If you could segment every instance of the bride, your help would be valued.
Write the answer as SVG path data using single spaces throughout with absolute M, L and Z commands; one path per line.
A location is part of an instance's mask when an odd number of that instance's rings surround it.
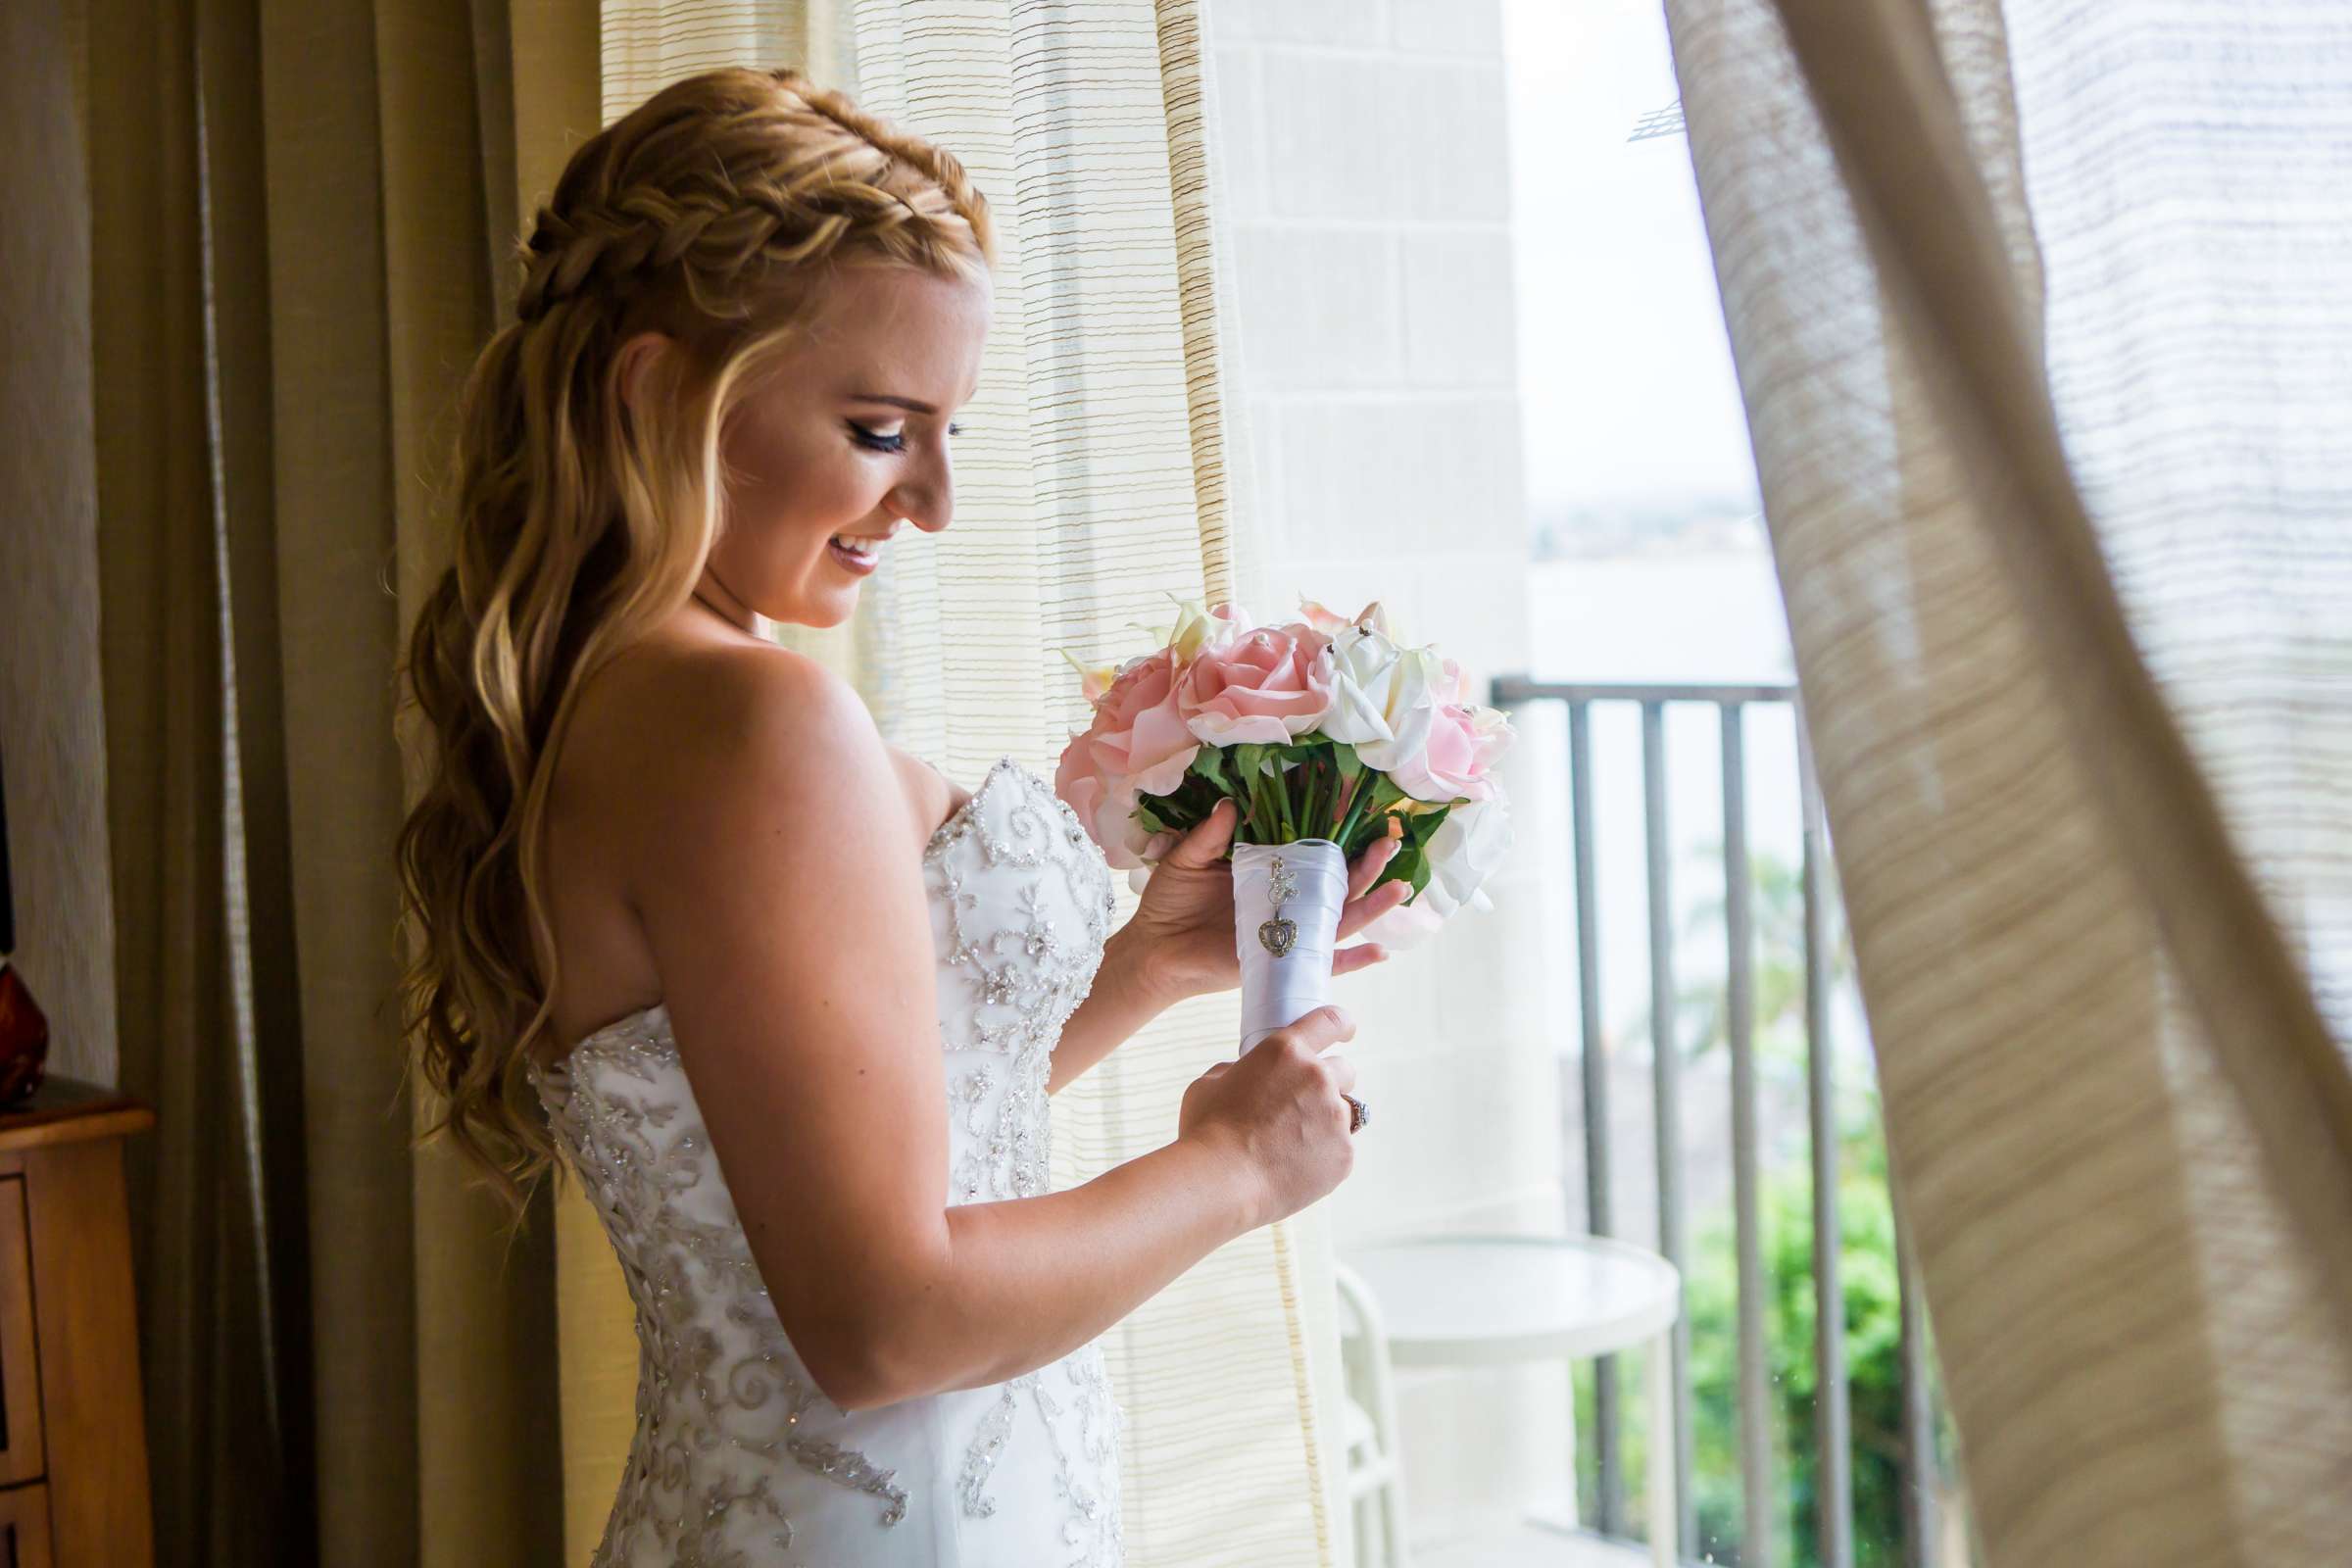
M 973 395 L 991 305 L 989 210 L 954 158 L 787 73 L 728 69 L 673 83 L 576 151 L 527 240 L 515 319 L 484 348 L 460 413 L 454 559 L 417 618 L 403 668 L 432 755 L 398 852 L 412 949 L 404 1011 L 438 1128 L 516 1205 L 559 1160 L 597 1206 L 633 1297 L 641 1350 L 635 1433 L 596 1563 L 1016 1568 L 1120 1564 L 1119 1431 L 1098 1337 L 1217 1247 L 1327 1195 L 1352 1168 L 1351 1021 L 1326 1006 L 1185 1088 L 1173 1141 L 1070 1190 L 1048 1192 L 1051 1098 L 1174 1001 L 1235 985 L 1226 807 L 1176 847 L 1118 930 L 1109 867 L 1047 781 L 1007 756 L 967 788 L 890 747 L 843 681 L 760 635 L 760 617 L 823 626 L 847 619 L 881 555 L 952 525 L 954 414 Z M 1392 850 L 1377 844 L 1353 864 L 1343 937 L 1402 900 L 1402 881 L 1366 894 Z M 1338 953 L 1338 973 L 1384 956 L 1363 942 Z

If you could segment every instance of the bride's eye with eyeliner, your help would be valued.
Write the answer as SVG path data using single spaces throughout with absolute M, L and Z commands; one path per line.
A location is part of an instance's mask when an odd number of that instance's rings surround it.
M 849 422 L 849 430 L 862 447 L 871 447 L 877 452 L 906 452 L 906 432 L 898 432 L 894 435 L 883 435 L 867 428 L 852 418 Z M 956 422 L 948 426 L 948 435 L 962 435 L 964 428 Z

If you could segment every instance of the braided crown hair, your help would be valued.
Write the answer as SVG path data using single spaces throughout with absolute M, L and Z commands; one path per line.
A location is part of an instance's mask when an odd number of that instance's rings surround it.
M 452 555 L 408 633 L 402 710 L 421 789 L 396 849 L 408 952 L 400 987 L 409 1062 L 429 1109 L 423 1136 L 445 1135 L 518 1214 L 553 1152 L 528 1077 L 533 1049 L 549 1033 L 557 965 L 540 862 L 551 764 L 580 687 L 599 665 L 685 604 L 725 522 L 719 455 L 724 423 L 763 369 L 794 341 L 830 270 L 845 265 L 899 265 L 954 277 L 985 274 L 996 253 L 987 204 L 954 156 L 787 71 L 724 68 L 674 81 L 578 147 L 519 246 L 515 317 L 483 347 L 459 395 L 450 498 Z M 676 347 L 652 361 L 645 402 L 631 410 L 617 396 L 619 347 L 650 328 Z

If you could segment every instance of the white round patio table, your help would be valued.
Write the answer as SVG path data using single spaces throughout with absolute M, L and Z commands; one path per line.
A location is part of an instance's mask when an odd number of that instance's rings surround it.
M 1478 1366 L 1544 1359 L 1585 1359 L 1645 1347 L 1652 1453 L 1670 1453 L 1674 1419 L 1670 1337 L 1681 1310 L 1681 1278 L 1671 1262 L 1651 1251 L 1611 1238 L 1449 1235 L 1399 1239 L 1348 1249 L 1343 1260 L 1362 1277 L 1380 1305 L 1393 1366 Z M 1678 1562 L 1674 1464 L 1648 1464 L 1647 1512 L 1651 1557 L 1662 1568 Z

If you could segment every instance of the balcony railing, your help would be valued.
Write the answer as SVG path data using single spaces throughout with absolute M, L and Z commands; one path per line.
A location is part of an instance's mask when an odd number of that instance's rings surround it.
M 1794 685 L 1550 683 L 1511 674 L 1493 681 L 1491 700 L 1497 708 L 1555 703 L 1566 708 L 1580 1009 L 1581 1125 L 1563 1131 L 1582 1146 L 1582 1206 L 1592 1234 L 1619 1236 L 1611 1187 L 1609 1077 L 1604 1049 L 1595 840 L 1592 713 L 1597 705 L 1637 705 L 1641 723 L 1656 1200 L 1656 1234 L 1623 1238 L 1654 1247 L 1690 1280 L 1692 1263 L 1686 1187 L 1687 1162 L 1675 931 L 1666 712 L 1669 704 L 1713 707 L 1720 726 L 1725 1017 L 1730 1075 L 1733 1239 L 1736 1266 L 1738 1513 L 1736 1551 L 1740 1568 L 1771 1568 L 1775 1560 L 1774 1399 L 1766 1340 L 1767 1278 L 1763 1249 L 1755 1004 L 1755 933 L 1749 839 L 1747 715 L 1750 709 L 1783 708 L 1794 725 L 1801 836 L 1803 1049 L 1806 1117 L 1810 1135 L 1814 1406 L 1812 1411 L 1814 1549 L 1823 1568 L 1853 1568 L 1856 1558 L 1853 1449 L 1841 1267 L 1836 1057 L 1830 1048 L 1832 867 L 1821 803 Z M 1938 1551 L 1936 1396 L 1918 1281 L 1898 1224 L 1893 1237 L 1899 1298 L 1900 1432 L 1886 1435 L 1899 1458 L 1901 1560 L 1911 1568 L 1965 1568 Z M 1619 1370 L 1610 1357 L 1593 1366 L 1592 1453 L 1596 1473 L 1592 1527 L 1605 1539 L 1630 1543 Z M 1686 1310 L 1672 1347 L 1675 1432 L 1648 1436 L 1651 1463 L 1671 1446 L 1685 1558 L 1700 1553 L 1690 1311 Z

